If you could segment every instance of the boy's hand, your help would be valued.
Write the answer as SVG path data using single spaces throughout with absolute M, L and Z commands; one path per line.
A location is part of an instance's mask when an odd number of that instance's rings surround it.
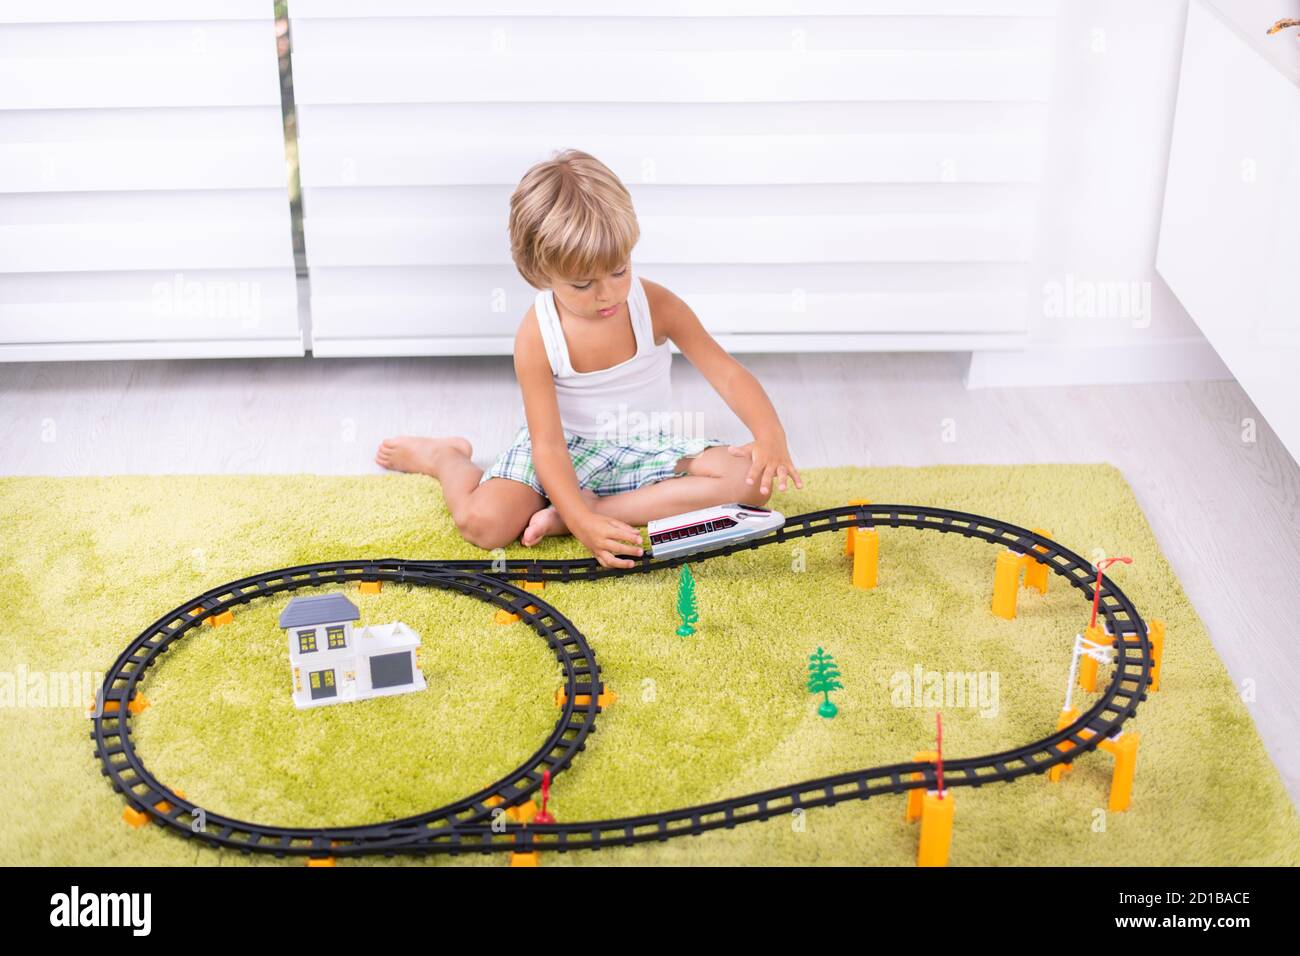
M 619 520 L 590 511 L 586 516 L 570 527 L 570 531 L 596 558 L 602 566 L 612 568 L 635 568 L 635 563 L 629 559 L 617 557 L 621 554 L 642 555 L 641 536 L 637 529 Z
M 758 477 L 761 492 L 767 494 L 772 486 L 774 475 L 779 484 L 779 490 L 783 491 L 787 490 L 787 482 L 792 480 L 795 487 L 802 489 L 802 480 L 794 466 L 784 440 L 771 439 L 767 440 L 756 440 L 741 446 L 729 446 L 728 450 L 735 457 L 751 457 L 752 461 L 750 469 L 746 477 L 746 483 L 752 485 Z

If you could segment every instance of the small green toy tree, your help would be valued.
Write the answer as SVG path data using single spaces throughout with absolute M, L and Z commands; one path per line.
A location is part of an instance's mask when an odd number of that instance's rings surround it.
M 683 565 L 679 574 L 678 589 L 677 612 L 682 622 L 675 632 L 680 636 L 690 636 L 695 630 L 691 625 L 698 621 L 699 617 L 696 606 L 694 578 L 688 565 Z
M 841 677 L 832 656 L 819 647 L 809 658 L 808 693 L 823 693 L 824 700 L 817 711 L 823 718 L 833 718 L 838 712 L 836 705 L 829 700 L 829 691 L 843 689 L 843 685 L 836 679 Z

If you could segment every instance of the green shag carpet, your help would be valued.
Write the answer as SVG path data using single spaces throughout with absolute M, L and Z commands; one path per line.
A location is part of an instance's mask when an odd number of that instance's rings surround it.
M 693 564 L 700 617 L 696 636 L 676 637 L 676 572 L 547 587 L 545 596 L 587 635 L 618 698 L 574 764 L 554 784 L 552 808 L 562 821 L 605 818 L 695 804 L 852 769 L 904 761 L 934 744 L 935 707 L 904 697 L 916 671 L 981 675 L 984 698 L 943 702 L 946 758 L 998 751 L 1052 733 L 1065 691 L 1071 644 L 1090 610 L 1083 595 L 1053 574 L 1047 595 L 1021 590 L 1018 619 L 1001 621 L 988 611 L 996 546 L 956 535 L 882 528 L 879 588 L 854 590 L 841 535 L 826 534 Z M 348 476 L 192 476 L 0 479 L 0 768 L 0 864 L 302 864 L 206 849 L 156 828 L 130 829 L 93 753 L 85 711 L 92 680 L 150 622 L 198 592 L 251 573 L 304 563 L 359 557 L 484 557 L 459 538 L 434 480 L 419 475 Z M 434 589 L 387 584 L 380 595 L 351 594 L 366 624 L 400 619 L 421 633 L 428 691 L 301 712 L 292 706 L 286 637 L 275 624 L 288 595 L 238 608 L 233 624 L 191 632 L 149 673 L 142 688 L 152 705 L 134 720 L 136 747 L 159 779 L 211 810 L 258 822 L 331 826 L 372 822 L 432 808 L 487 785 L 533 752 L 556 719 L 557 664 L 527 624 L 495 625 L 488 605 Z M 1044 529 L 1084 557 L 1129 554 L 1135 562 L 1110 571 L 1146 619 L 1164 618 L 1168 628 L 1162 683 L 1130 726 L 1142 734 L 1131 810 L 1106 812 L 1112 758 L 1098 751 L 1079 759 L 1061 784 L 1036 775 L 1007 784 L 957 789 L 952 865 L 1300 864 L 1300 822 L 1249 716 L 1119 471 L 1106 465 L 810 469 L 803 490 L 776 494 L 770 505 L 788 515 L 840 505 L 854 498 L 955 508 Z M 904 823 L 904 797 L 885 796 L 659 844 L 544 857 L 543 864 L 914 864 L 918 827 Z M 843 674 L 838 717 L 826 721 L 804 687 L 808 655 L 820 645 L 833 654 Z M 568 538 L 507 550 L 510 557 L 578 556 L 581 547 Z M 394 861 L 399 864 L 506 865 L 504 856 Z

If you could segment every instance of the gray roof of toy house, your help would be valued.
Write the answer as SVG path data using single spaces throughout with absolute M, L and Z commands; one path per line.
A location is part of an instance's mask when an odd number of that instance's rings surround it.
M 360 618 L 359 610 L 347 596 L 335 593 L 331 594 L 294 597 L 285 608 L 279 617 L 279 626 L 283 629 L 299 626 L 307 626 L 344 621 L 354 621 Z

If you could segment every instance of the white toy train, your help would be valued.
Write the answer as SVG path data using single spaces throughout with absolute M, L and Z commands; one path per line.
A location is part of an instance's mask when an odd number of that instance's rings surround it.
M 762 507 L 733 503 L 693 511 L 651 521 L 648 526 L 652 556 L 659 558 L 677 556 L 729 545 L 766 534 L 783 526 L 786 520 L 782 514 Z

